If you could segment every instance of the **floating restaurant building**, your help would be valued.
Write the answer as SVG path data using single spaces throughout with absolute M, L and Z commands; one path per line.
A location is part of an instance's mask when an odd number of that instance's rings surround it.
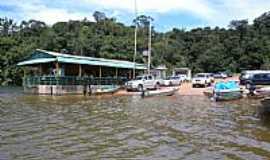
M 67 94 L 79 94 L 94 93 L 98 90 L 105 88 L 115 87 L 123 85 L 127 80 L 132 78 L 132 74 L 134 67 L 136 70 L 136 74 L 142 73 L 147 69 L 145 65 L 126 61 L 109 59 L 99 58 L 80 56 L 65 54 L 43 50 L 37 49 L 24 61 L 17 64 L 19 66 L 24 66 L 25 74 L 23 82 L 24 90 L 29 93 L 44 94 L 58 95 Z

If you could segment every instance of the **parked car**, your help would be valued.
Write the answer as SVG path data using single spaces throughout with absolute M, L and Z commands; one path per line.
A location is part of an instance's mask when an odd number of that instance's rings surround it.
M 192 87 L 203 86 L 203 87 L 210 86 L 211 84 L 211 80 L 208 73 L 199 73 L 195 75 L 192 79 Z
M 217 72 L 219 73 L 215 73 L 213 76 L 214 78 L 219 79 L 224 79 L 228 77 L 228 75 L 224 72 Z
M 135 90 L 138 91 L 142 91 L 148 89 L 156 89 L 160 87 L 158 86 L 160 86 L 162 82 L 161 81 L 156 79 L 151 75 L 144 75 L 136 77 L 136 79 L 129 81 L 126 83 L 126 89 L 129 91 Z
M 173 76 L 166 78 L 164 81 L 164 85 L 167 86 L 172 86 L 181 85 L 182 81 L 184 81 L 183 77 L 179 76 Z
M 241 72 L 241 74 L 239 78 L 241 86 L 242 85 L 246 85 L 247 82 L 250 82 L 254 75 L 257 74 L 270 73 L 270 71 L 264 70 L 249 70 Z
M 187 75 L 183 74 L 179 74 L 176 76 L 181 78 L 181 82 L 188 81 L 188 79 Z
M 247 88 L 249 88 L 253 85 L 270 85 L 270 73 L 255 73 L 257 74 L 253 74 L 247 81 L 246 79 L 246 84 Z
M 233 77 L 233 73 L 231 71 L 227 71 L 224 73 L 226 73 L 228 77 Z
M 214 74 L 212 73 L 207 73 L 211 81 L 211 83 L 214 83 L 215 81 Z

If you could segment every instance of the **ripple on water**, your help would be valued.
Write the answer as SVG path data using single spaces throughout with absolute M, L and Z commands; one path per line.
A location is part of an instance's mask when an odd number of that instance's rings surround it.
M 188 96 L 158 97 L 142 99 L 135 97 L 120 97 L 92 98 L 80 96 L 53 97 L 45 96 L 30 96 L 5 92 L 6 93 L 0 93 L 0 158 L 9 159 L 106 159 L 129 159 L 207 159 L 270 159 L 270 130 L 256 115 L 256 109 L 259 104 L 257 100 L 249 101 L 245 100 L 222 103 L 215 103 L 202 96 Z

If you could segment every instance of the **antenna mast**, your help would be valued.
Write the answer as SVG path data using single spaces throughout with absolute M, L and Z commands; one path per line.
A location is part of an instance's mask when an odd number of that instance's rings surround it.
M 151 46 L 152 32 L 152 28 L 151 23 L 152 19 L 153 18 L 149 17 L 149 36 L 148 51 L 148 74 L 150 74 L 151 68 Z
M 135 23 L 134 38 L 134 54 L 133 61 L 134 65 L 133 72 L 133 79 L 135 79 L 136 75 L 136 63 L 137 49 L 137 32 L 138 28 L 137 23 L 137 2 L 138 1 L 134 0 L 135 14 Z

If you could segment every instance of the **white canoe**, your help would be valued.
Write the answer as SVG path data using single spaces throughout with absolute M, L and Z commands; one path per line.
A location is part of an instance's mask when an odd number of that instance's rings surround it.
M 179 87 L 168 87 L 166 88 L 159 89 L 157 90 L 151 90 L 143 91 L 141 94 L 142 97 L 146 97 L 159 96 L 171 96 L 175 94 L 175 91 L 176 93 L 179 89 Z

